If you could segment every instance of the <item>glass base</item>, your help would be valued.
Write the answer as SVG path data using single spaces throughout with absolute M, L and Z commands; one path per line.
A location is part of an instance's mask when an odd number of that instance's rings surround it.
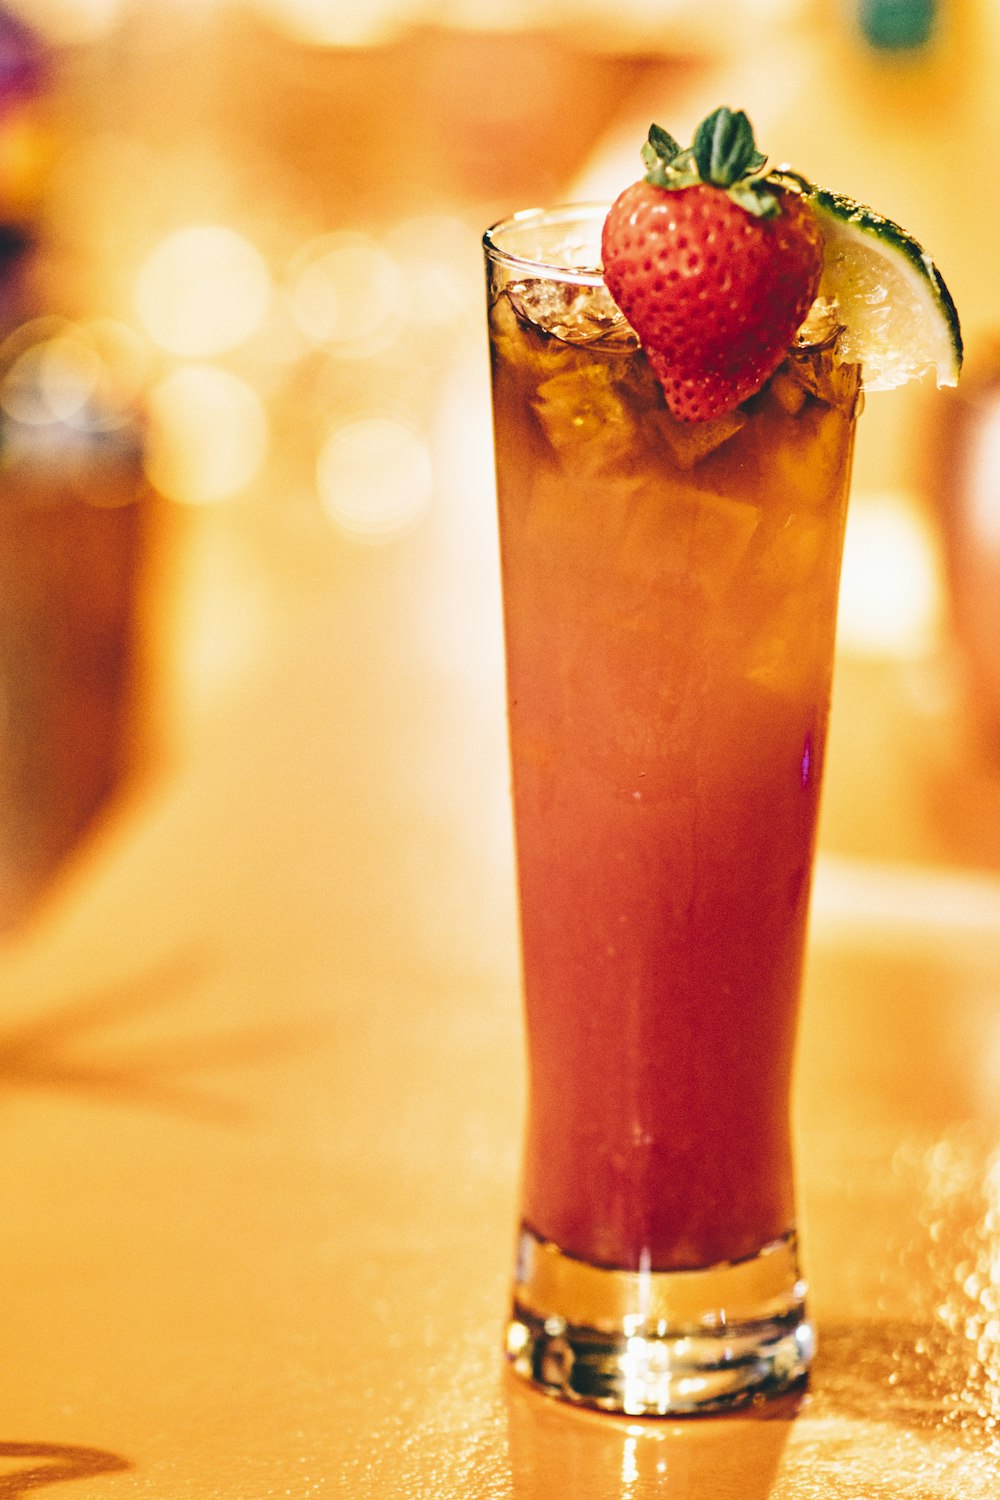
M 696 1414 L 731 1409 L 803 1385 L 814 1346 L 813 1330 L 805 1315 L 805 1283 L 800 1277 L 794 1232 L 769 1244 L 752 1258 L 689 1271 L 622 1271 L 593 1266 L 567 1255 L 523 1226 L 520 1237 L 512 1316 L 507 1331 L 507 1356 L 517 1374 L 552 1395 L 579 1405 L 635 1416 Z

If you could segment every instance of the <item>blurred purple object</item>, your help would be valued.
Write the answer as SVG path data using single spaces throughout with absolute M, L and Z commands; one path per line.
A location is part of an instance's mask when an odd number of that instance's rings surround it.
M 48 66 L 48 52 L 40 36 L 24 21 L 0 4 L 0 117 L 14 104 L 37 93 L 45 82 Z

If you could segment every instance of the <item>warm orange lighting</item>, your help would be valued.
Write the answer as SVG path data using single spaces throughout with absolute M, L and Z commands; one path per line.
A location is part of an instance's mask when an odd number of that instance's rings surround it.
M 626 1500 L 630 1500 L 631 1493 L 640 1476 L 637 1460 L 637 1438 L 633 1435 L 626 1435 L 623 1440 L 621 1474 L 621 1483 L 622 1495 Z
M 264 407 L 256 393 L 238 377 L 214 367 L 184 366 L 163 379 L 152 391 L 149 400 L 150 426 L 146 468 L 151 483 L 166 497 L 187 504 L 208 504 L 231 498 L 245 488 L 261 470 L 268 447 L 268 422 Z
M 143 220 L 152 212 L 167 215 L 174 209 L 170 199 L 173 183 L 162 157 L 139 134 L 108 130 L 58 141 L 60 148 L 45 186 L 46 208 L 58 237 L 100 266 L 104 288 L 99 302 L 106 306 L 110 297 L 117 310 L 124 299 L 131 315 L 137 254 L 136 236 L 143 233 Z
M 263 322 L 269 306 L 271 291 L 270 275 L 261 254 L 241 235 L 223 226 L 204 225 L 176 230 L 155 248 L 142 266 L 136 284 L 136 306 L 141 322 L 153 341 L 167 352 L 189 358 L 209 357 L 231 350 L 246 341 Z
M 261 15 L 286 34 L 299 41 L 315 45 L 350 47 L 363 47 L 381 44 L 391 40 L 408 21 L 414 19 L 423 6 L 413 0 L 253 0 L 254 6 Z
M 149 370 L 149 347 L 136 332 L 126 324 L 112 318 L 93 318 L 77 324 L 77 332 L 98 355 L 101 366 L 100 394 L 103 398 L 106 424 L 112 422 L 115 416 L 133 406 L 141 395 Z
M 427 445 L 417 433 L 397 421 L 375 417 L 341 426 L 330 435 L 320 453 L 317 464 L 317 484 L 321 502 L 328 516 L 338 527 L 354 535 L 371 540 L 388 540 L 410 530 L 426 510 L 431 497 L 433 482 L 431 461 Z
M 1000 403 L 994 401 L 982 410 L 971 451 L 968 480 L 969 491 L 968 500 L 971 526 L 974 533 L 989 551 L 1000 546 Z
M 17 13 L 47 39 L 60 44 L 77 44 L 97 41 L 113 30 L 123 18 L 126 8 L 125 0 L 17 0 Z
M 816 937 L 828 941 L 852 935 L 876 934 L 883 950 L 899 945 L 912 954 L 921 944 L 966 939 L 990 952 L 1000 936 L 1000 879 L 991 873 L 958 871 L 943 867 L 848 859 L 824 852 L 818 860 L 813 900 L 813 927 Z
M 858 655 L 901 657 L 921 656 L 933 643 L 940 625 L 943 594 L 934 540 L 930 528 L 905 495 L 889 491 L 854 494 L 849 512 L 845 542 L 838 631 L 838 649 Z
M 406 220 L 394 227 L 386 237 L 385 246 L 398 267 L 404 283 L 407 320 L 416 328 L 431 328 L 459 321 L 471 308 L 480 313 L 482 271 L 480 263 L 479 236 L 455 217 L 435 215 Z

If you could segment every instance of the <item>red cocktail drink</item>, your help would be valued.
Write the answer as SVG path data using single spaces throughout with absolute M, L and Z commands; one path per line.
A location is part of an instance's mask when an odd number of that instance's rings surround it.
M 632 1411 L 703 1409 L 801 1376 L 810 1343 L 796 1258 L 788 1097 L 828 706 L 843 528 L 859 381 L 856 367 L 833 364 L 835 329 L 817 328 L 740 409 L 705 423 L 680 423 L 665 406 L 662 388 L 595 270 L 603 209 L 517 217 L 486 236 L 510 732 L 529 1068 L 521 1247 L 509 1351 L 521 1371 L 571 1399 Z

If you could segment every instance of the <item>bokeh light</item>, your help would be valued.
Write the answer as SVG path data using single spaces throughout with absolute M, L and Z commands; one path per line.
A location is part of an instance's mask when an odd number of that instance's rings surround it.
M 224 501 L 241 492 L 258 475 L 267 454 L 269 437 L 268 420 L 261 400 L 248 384 L 231 373 L 211 366 L 182 366 L 155 385 L 149 397 L 150 422 L 146 466 L 147 477 L 158 491 L 172 500 L 195 505 Z
M 389 540 L 410 530 L 428 508 L 433 488 L 433 470 L 428 446 L 420 435 L 397 420 L 373 416 L 335 428 L 324 444 L 317 460 L 317 484 L 321 502 L 329 518 L 344 531 L 369 540 Z
M 919 657 L 933 645 L 941 624 L 943 592 L 934 536 L 906 495 L 887 491 L 855 494 L 850 508 L 845 541 L 838 630 L 838 649 L 862 656 Z
M 369 47 L 389 42 L 423 8 L 422 0 L 253 0 L 254 7 L 263 18 L 295 40 L 313 45 L 347 47 Z
M 312 343 L 348 357 L 362 357 L 375 353 L 390 343 L 401 323 L 402 279 L 396 261 L 369 236 L 345 231 L 322 236 L 308 243 L 295 258 L 289 272 L 288 295 L 290 309 L 297 326 Z
M 111 319 L 97 319 L 74 323 L 52 315 L 23 323 L 0 345 L 0 362 L 4 371 L 0 386 L 0 405 L 13 422 L 36 427 L 56 423 L 88 431 L 111 430 L 133 420 L 147 365 L 143 344 L 130 328 Z
M 35 27 L 42 36 L 60 45 L 79 44 L 98 41 L 118 26 L 126 10 L 126 0 L 17 0 L 17 14 Z
M 115 415 L 130 412 L 138 401 L 145 386 L 150 366 L 149 347 L 133 328 L 117 319 L 96 317 L 77 324 L 77 332 L 99 356 L 101 367 L 101 393 L 109 422 Z
M 17 359 L 5 373 L 0 398 L 5 411 L 16 421 L 30 426 L 59 422 L 73 425 L 86 409 L 100 382 L 101 362 L 97 352 L 73 332 L 65 332 L 31 345 Z
M 479 235 L 457 218 L 445 215 L 427 215 L 406 220 L 396 225 L 386 236 L 385 246 L 399 269 L 405 291 L 406 317 L 415 328 L 432 328 L 452 324 L 465 316 L 471 307 L 480 312 L 482 271 L 480 257 Z
M 271 277 L 262 256 L 247 239 L 225 226 L 207 225 L 178 229 L 154 248 L 139 271 L 136 286 L 136 305 L 140 320 L 154 342 L 167 352 L 188 358 L 211 357 L 233 349 L 250 338 L 265 318 L 271 298 Z
M 971 449 L 968 467 L 969 503 L 972 526 L 975 534 L 990 547 L 1000 547 L 1000 403 L 994 401 L 981 415 Z

